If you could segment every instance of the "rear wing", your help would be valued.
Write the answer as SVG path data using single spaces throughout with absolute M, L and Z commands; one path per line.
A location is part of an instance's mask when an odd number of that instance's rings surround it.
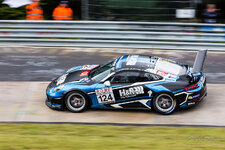
M 189 75 L 191 78 L 190 83 L 194 83 L 198 81 L 202 75 L 202 71 L 204 66 L 205 59 L 207 55 L 207 50 L 202 50 L 198 51 L 198 52 L 196 56 L 193 68 L 190 73 Z
M 202 72 L 206 56 L 207 56 L 207 50 L 202 50 L 198 51 L 198 52 L 196 56 L 192 72 L 190 73 L 195 74 L 197 73 L 197 74 Z

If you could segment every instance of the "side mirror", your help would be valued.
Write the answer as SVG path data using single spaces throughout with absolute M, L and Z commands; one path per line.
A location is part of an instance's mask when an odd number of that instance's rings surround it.
M 104 86 L 108 87 L 111 86 L 110 81 L 105 81 L 104 84 Z

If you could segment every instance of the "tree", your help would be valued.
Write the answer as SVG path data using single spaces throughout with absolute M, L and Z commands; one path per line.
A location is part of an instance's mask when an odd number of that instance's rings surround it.
M 2 4 L 3 0 L 0 0 L 0 19 L 3 20 L 22 20 L 26 18 L 26 15 L 25 6 L 24 6 L 17 8 L 11 8 L 7 5 L 6 4 Z

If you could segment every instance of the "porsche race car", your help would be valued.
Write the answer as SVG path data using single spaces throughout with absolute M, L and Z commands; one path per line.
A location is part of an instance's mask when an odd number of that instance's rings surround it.
M 162 114 L 171 114 L 177 108 L 183 108 L 193 106 L 199 103 L 207 94 L 206 79 L 202 71 L 203 66 L 207 51 L 199 51 L 193 68 L 189 66 L 171 60 L 158 57 L 141 55 L 125 55 L 110 61 L 103 65 L 87 65 L 77 66 L 70 69 L 65 73 L 51 82 L 48 86 L 46 92 L 47 96 L 46 103 L 47 106 L 53 109 L 62 109 L 66 108 L 72 112 L 81 112 L 88 108 L 119 109 L 152 109 Z

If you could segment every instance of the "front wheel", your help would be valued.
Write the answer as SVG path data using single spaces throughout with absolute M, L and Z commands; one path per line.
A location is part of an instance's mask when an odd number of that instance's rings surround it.
M 86 96 L 86 95 L 81 92 L 77 91 L 72 92 L 68 93 L 65 99 L 65 103 L 67 108 L 72 112 L 81 112 L 85 110 L 87 108 L 88 104 L 88 100 Z
M 153 106 L 156 111 L 162 114 L 167 115 L 173 113 L 173 112 L 175 109 L 177 104 L 175 99 L 170 94 L 164 93 L 162 93 L 158 95 L 153 99 Z

